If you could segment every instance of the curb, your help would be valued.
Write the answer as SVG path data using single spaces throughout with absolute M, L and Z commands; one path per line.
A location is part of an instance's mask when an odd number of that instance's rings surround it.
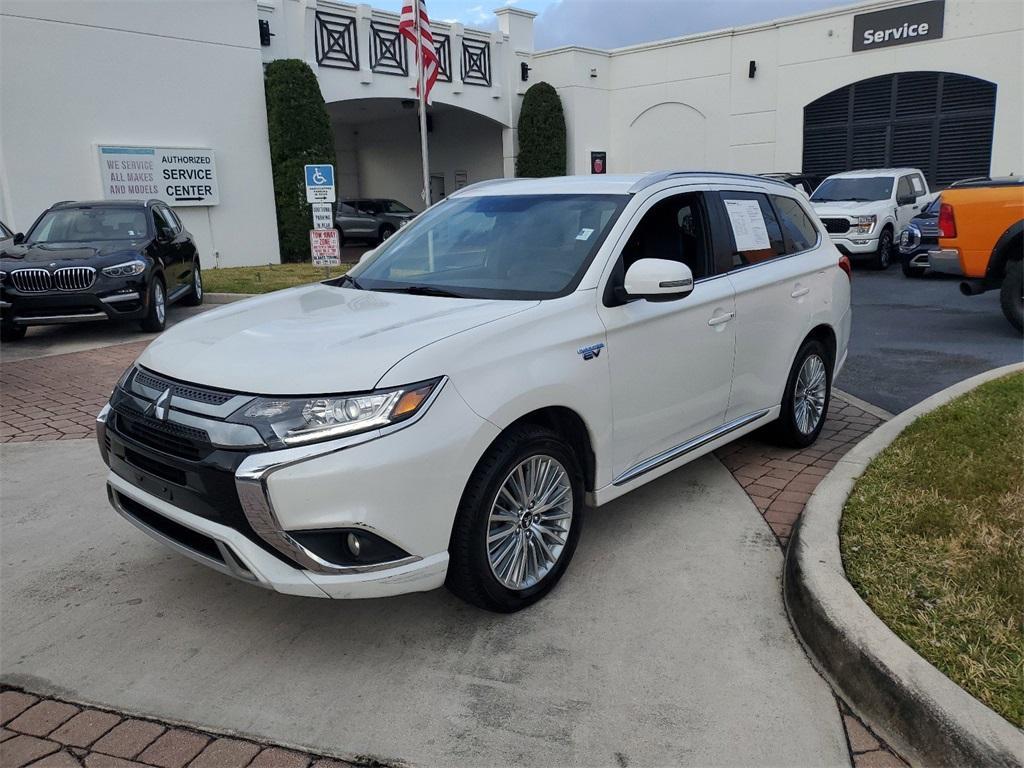
M 217 305 L 222 304 L 226 304 L 245 299 L 254 297 L 261 294 L 245 294 L 223 293 L 211 293 L 207 292 L 204 297 L 206 302 Z
M 936 766 L 986 765 L 984 766 L 1024 766 L 1024 733 L 948 679 L 895 635 L 870 609 L 846 579 L 840 552 L 839 527 L 843 506 L 857 478 L 864 472 L 870 461 L 896 438 L 915 419 L 990 380 L 1024 369 L 1024 364 L 1012 364 L 975 376 L 937 393 L 885 423 L 855 446 L 824 478 L 808 502 L 792 537 L 786 559 L 783 591 L 790 620 L 820 672 L 846 699 L 852 709 L 913 764 Z

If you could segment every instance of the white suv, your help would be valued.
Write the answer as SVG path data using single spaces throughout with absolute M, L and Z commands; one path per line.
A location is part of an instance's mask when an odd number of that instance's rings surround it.
M 865 257 L 874 268 L 883 270 L 889 267 L 895 254 L 894 245 L 902 232 L 916 215 L 925 209 L 935 196 L 929 189 L 924 174 L 916 168 L 898 168 L 850 171 L 829 176 L 815 190 L 810 199 L 833 241 L 841 252 L 852 257 Z
M 493 181 L 462 189 L 425 212 L 341 278 L 231 304 L 180 323 L 157 339 L 123 376 L 98 420 L 112 506 L 150 535 L 225 573 L 286 593 L 335 598 L 373 597 L 447 586 L 469 601 L 491 610 L 514 611 L 538 600 L 563 576 L 580 536 L 586 505 L 602 505 L 758 427 L 768 426 L 788 445 L 805 446 L 816 440 L 826 416 L 833 378 L 845 359 L 850 328 L 849 261 L 838 253 L 798 191 L 784 183 L 736 174 L 666 173 L 643 175 Z

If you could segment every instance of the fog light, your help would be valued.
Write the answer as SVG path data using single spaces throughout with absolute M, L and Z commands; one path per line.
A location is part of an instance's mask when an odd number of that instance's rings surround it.
M 347 543 L 349 548 L 353 555 L 357 557 L 360 555 L 361 543 L 358 537 L 354 533 L 349 533 L 347 537 Z

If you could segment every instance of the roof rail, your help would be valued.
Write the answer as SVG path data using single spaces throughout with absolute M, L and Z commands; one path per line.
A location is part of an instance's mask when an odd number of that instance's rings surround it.
M 457 190 L 447 197 L 456 197 L 467 191 L 478 189 L 488 186 L 500 184 L 520 180 L 516 178 L 495 178 L 474 183 Z
M 632 185 L 628 190 L 628 194 L 634 194 L 646 188 L 658 183 L 674 178 L 693 176 L 697 177 L 706 176 L 722 176 L 744 180 L 779 184 L 788 188 L 793 188 L 786 181 L 753 175 L 728 172 L 708 171 L 659 171 L 647 174 Z

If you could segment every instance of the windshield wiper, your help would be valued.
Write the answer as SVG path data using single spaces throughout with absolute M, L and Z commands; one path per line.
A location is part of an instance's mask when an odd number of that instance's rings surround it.
M 377 288 L 373 289 L 381 292 L 404 293 L 406 294 L 443 297 L 458 298 L 467 298 L 463 294 L 457 293 L 446 289 L 423 285 L 412 285 L 396 288 Z
M 339 285 L 343 284 L 347 282 L 354 288 L 360 290 L 364 290 L 362 286 L 358 282 L 355 278 L 345 273 L 339 280 Z

